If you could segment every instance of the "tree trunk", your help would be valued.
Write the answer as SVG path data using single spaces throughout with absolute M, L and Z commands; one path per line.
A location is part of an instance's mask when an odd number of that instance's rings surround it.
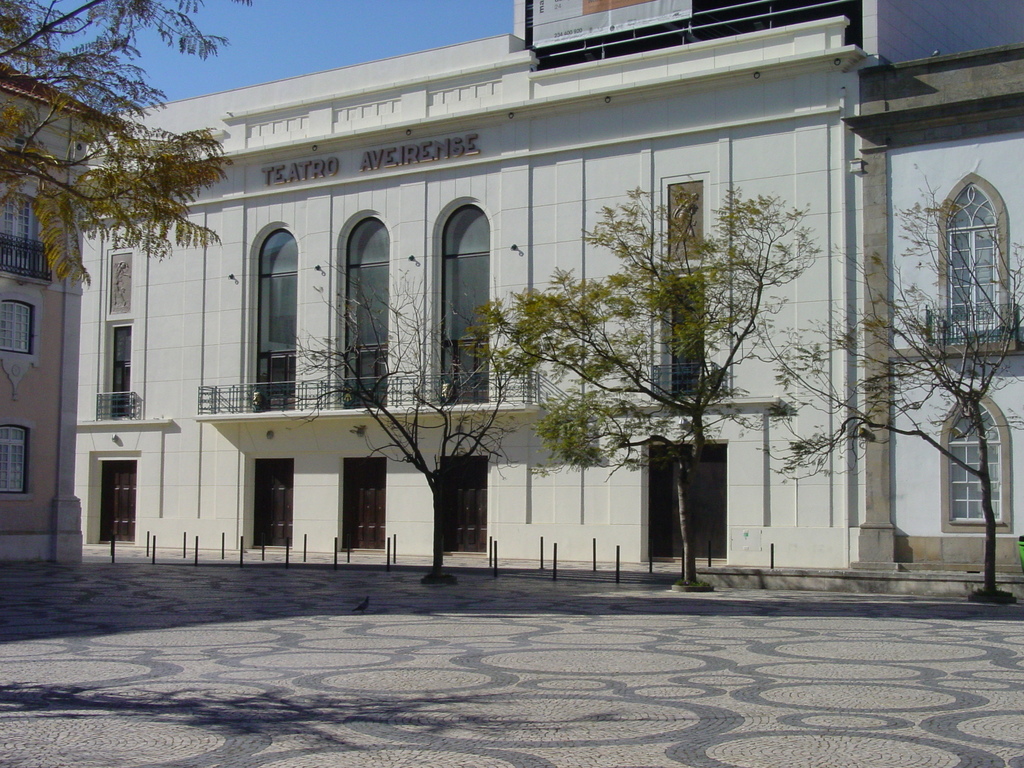
M 438 578 L 442 577 L 443 565 L 444 539 L 445 522 L 444 517 L 445 510 L 442 492 L 443 485 L 439 479 L 430 485 L 432 494 L 433 520 L 433 537 L 431 577 Z
M 979 440 L 979 471 L 978 475 L 982 493 L 982 506 L 985 530 L 984 558 L 983 569 L 983 589 L 987 592 L 994 592 L 996 588 L 996 521 L 994 508 L 992 502 L 992 480 L 989 472 L 987 440 L 983 434 Z
M 692 472 L 692 460 L 684 456 L 680 456 L 675 463 L 673 469 L 681 530 L 682 546 L 682 579 L 687 585 L 697 581 L 695 549 L 692 540 L 692 528 L 689 523 L 688 497 Z

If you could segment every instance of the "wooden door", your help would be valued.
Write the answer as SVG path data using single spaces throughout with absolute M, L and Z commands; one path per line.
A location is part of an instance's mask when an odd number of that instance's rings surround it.
M 455 552 L 485 552 L 487 547 L 487 494 L 488 458 L 475 456 L 447 457 L 443 464 L 444 476 L 442 483 L 442 504 L 444 517 L 445 550 Z
M 294 463 L 294 459 L 256 459 L 255 466 L 254 530 L 254 543 L 257 547 L 264 543 L 268 546 L 284 546 L 292 537 L 293 507 L 292 509 Z
M 343 546 L 350 544 L 353 548 L 366 549 L 384 549 L 386 536 L 386 477 L 387 459 L 383 457 L 367 457 L 363 458 L 348 458 L 344 459 L 343 484 Z
M 727 553 L 727 446 L 722 444 L 705 446 L 702 459 L 690 488 L 689 505 L 694 545 L 698 559 L 707 557 L 709 549 L 713 558 L 725 558 Z M 682 538 L 671 466 L 655 465 L 648 468 L 649 546 L 653 557 L 682 557 Z
M 137 462 L 133 460 L 102 461 L 100 520 L 100 541 L 110 542 L 112 536 L 115 541 L 135 541 L 137 477 Z

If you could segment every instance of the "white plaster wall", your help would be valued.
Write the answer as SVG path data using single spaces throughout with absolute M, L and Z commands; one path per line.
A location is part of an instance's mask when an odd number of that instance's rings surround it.
M 892 211 L 905 210 L 918 203 L 927 204 L 932 199 L 941 202 L 966 175 L 975 174 L 985 179 L 1000 193 L 1006 206 L 1011 244 L 1020 243 L 1024 234 L 1024 191 L 1020 184 L 1018 170 L 1024 160 L 1024 134 L 1008 134 L 983 139 L 935 144 L 924 147 L 890 152 Z M 896 440 L 893 460 L 896 520 L 899 529 L 910 536 L 938 536 L 941 532 L 941 456 L 917 439 L 902 438 Z M 1024 391 L 1024 361 L 1015 357 L 1011 363 L 1015 370 L 1006 376 L 1006 385 L 991 398 L 1008 417 L 1021 417 Z M 1019 450 L 1020 430 L 1014 430 L 1010 467 L 1005 469 L 1005 481 L 1011 484 L 1014 510 L 1024 502 L 1024 484 L 1016 481 L 1024 475 L 1024 452 Z M 898 221 L 894 217 L 892 250 L 895 262 L 908 278 L 925 287 L 929 282 L 927 272 L 916 270 L 899 256 L 907 243 L 900 237 Z M 1024 532 L 1024 526 L 1018 515 L 1014 522 L 1013 534 Z

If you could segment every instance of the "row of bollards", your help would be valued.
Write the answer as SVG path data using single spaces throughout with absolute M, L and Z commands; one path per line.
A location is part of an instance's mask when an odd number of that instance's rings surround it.
M 397 533 L 386 539 L 385 558 L 386 571 L 390 571 L 392 564 L 397 564 Z M 488 537 L 488 567 L 492 569 L 494 577 L 498 577 L 498 546 L 496 538 Z M 156 563 L 156 536 L 147 531 L 146 536 L 146 556 L 151 557 L 151 563 Z M 620 584 L 621 574 L 621 545 L 615 545 L 615 582 Z M 553 543 L 551 559 L 552 580 L 557 580 L 558 543 Z M 545 570 L 545 548 L 544 537 L 539 537 L 539 569 Z M 286 536 L 284 568 L 290 568 L 291 539 Z M 338 537 L 334 537 L 333 556 L 333 569 L 337 570 L 338 565 L 339 541 Z M 592 570 L 597 572 L 597 538 L 592 539 Z M 351 563 L 352 546 L 351 535 L 346 535 L 345 547 L 347 563 Z M 199 564 L 199 535 L 194 537 L 193 559 L 195 566 Z M 239 538 L 239 567 L 244 567 L 244 536 Z M 303 534 L 303 545 L 302 562 L 308 562 L 308 534 Z M 111 536 L 110 545 L 111 564 L 116 561 L 116 537 Z M 770 543 L 770 569 L 775 570 L 775 543 Z M 226 559 L 226 533 L 221 533 L 221 559 Z M 266 543 L 265 536 L 261 536 L 261 562 L 266 560 Z M 187 559 L 187 532 L 183 532 L 182 557 Z M 707 559 L 708 567 L 712 567 L 712 543 L 709 539 L 708 544 Z M 653 573 L 653 556 L 649 547 L 648 554 L 649 573 Z M 685 561 L 681 559 L 681 575 L 685 570 Z

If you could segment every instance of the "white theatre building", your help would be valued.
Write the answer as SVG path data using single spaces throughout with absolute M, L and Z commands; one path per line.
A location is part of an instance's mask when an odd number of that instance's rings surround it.
M 861 251 L 859 139 L 843 122 L 859 110 L 859 69 L 883 58 L 896 61 L 1014 42 L 1024 17 L 1022 3 L 996 0 L 850 0 L 843 2 L 667 0 L 604 3 L 600 13 L 566 0 L 562 17 L 536 0 L 516 0 L 516 33 L 173 103 L 153 117 L 172 131 L 213 126 L 232 162 L 225 181 L 196 201 L 194 216 L 220 234 L 220 246 L 187 250 L 159 263 L 96 241 L 87 254 L 92 283 L 84 295 L 77 476 L 86 541 L 201 538 L 201 546 L 307 541 L 310 551 L 330 551 L 335 540 L 373 549 L 395 535 L 404 554 L 430 552 L 431 507 L 424 478 L 407 464 L 367 455 L 374 427 L 358 403 L 339 402 L 312 415 L 298 394 L 315 387 L 301 357 L 307 342 L 343 334 L 334 308 L 353 279 L 414 286 L 441 312 L 442 285 L 458 269 L 486 298 L 545 284 L 555 267 L 597 277 L 615 269 L 614 257 L 586 246 L 581 235 L 633 188 L 648 190 L 660 203 L 674 184 L 698 185 L 708 223 L 729 189 L 776 196 L 804 210 L 822 254 L 792 289 L 779 326 L 808 327 L 861 298 L 852 263 Z M 451 509 L 452 549 L 483 551 L 488 536 L 500 541 L 502 557 L 536 557 L 541 536 L 568 559 L 589 559 L 594 538 L 600 559 L 612 560 L 617 544 L 627 562 L 673 555 L 664 477 L 644 471 L 530 472 L 545 457 L 530 426 L 539 411 L 536 393 L 526 393 L 509 408 L 522 427 L 506 442 L 507 462 L 476 462 L 459 476 L 476 507 Z M 699 539 L 721 564 L 767 566 L 772 545 L 778 566 L 843 568 L 860 563 L 894 562 L 865 523 L 865 474 L 837 457 L 833 472 L 796 480 L 782 477 L 765 447 L 781 448 L 789 436 L 766 417 L 760 429 L 723 431 L 709 459 Z M 767 409 L 782 397 L 769 367 L 740 370 L 750 409 Z M 807 411 L 794 419 L 796 430 L 809 429 L 833 415 Z M 837 382 L 850 373 L 836 360 Z

